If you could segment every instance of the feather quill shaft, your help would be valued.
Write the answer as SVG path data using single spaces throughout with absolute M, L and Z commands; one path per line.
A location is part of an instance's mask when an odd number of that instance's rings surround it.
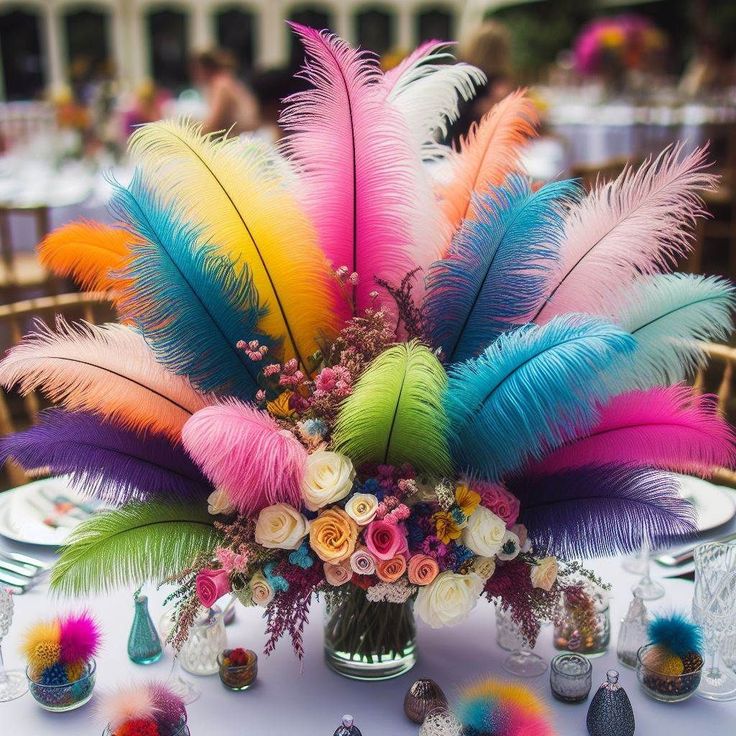
M 117 422 L 120 426 L 140 432 L 148 430 L 164 433 L 179 442 L 181 429 L 191 414 L 212 402 L 211 398 L 196 391 L 186 378 L 174 375 L 157 363 L 152 352 L 141 335 L 127 327 L 115 324 L 96 326 L 85 323 L 70 325 L 58 317 L 56 333 L 39 321 L 38 331 L 27 335 L 19 345 L 11 349 L 0 364 L 0 384 L 7 388 L 17 384 L 23 394 L 39 388 L 51 400 L 62 404 L 70 410 L 91 411 Z

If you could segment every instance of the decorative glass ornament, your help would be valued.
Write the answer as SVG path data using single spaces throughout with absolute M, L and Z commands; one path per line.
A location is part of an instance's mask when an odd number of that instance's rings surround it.
M 352 715 L 344 715 L 341 724 L 334 733 L 333 736 L 362 736 L 361 732 L 354 724 L 354 719 Z
M 210 675 L 219 672 L 218 656 L 227 646 L 227 635 L 225 629 L 223 612 L 219 607 L 204 609 L 204 613 L 195 620 L 183 645 L 179 654 L 180 666 L 186 671 L 195 675 Z
M 617 641 L 617 656 L 620 663 L 629 668 L 636 668 L 637 660 L 637 653 L 642 646 L 648 642 L 647 628 L 649 623 L 649 616 L 644 601 L 635 594 L 630 604 L 626 615 L 622 618 Z
M 407 692 L 404 701 L 404 711 L 408 718 L 415 723 L 422 724 L 429 713 L 447 709 L 448 703 L 446 696 L 438 684 L 431 679 L 420 679 L 413 683 Z
M 128 644 L 128 656 L 135 664 L 150 664 L 159 660 L 162 655 L 162 645 L 154 624 L 149 613 L 147 596 L 136 593 L 134 597 L 134 616 L 129 635 Z
M 6 702 L 19 697 L 25 693 L 28 688 L 24 674 L 21 670 L 5 670 L 0 647 L 0 702 Z M 0 584 L 0 645 L 9 631 L 13 616 L 14 602 L 12 593 Z
M 461 736 L 462 727 L 456 717 L 450 711 L 442 710 L 428 714 L 419 731 L 419 736 Z
M 601 684 L 594 696 L 588 710 L 586 723 L 590 736 L 633 736 L 635 729 L 635 720 L 633 710 L 626 692 L 618 683 L 619 673 L 615 670 L 608 670 L 607 675 L 607 681 Z

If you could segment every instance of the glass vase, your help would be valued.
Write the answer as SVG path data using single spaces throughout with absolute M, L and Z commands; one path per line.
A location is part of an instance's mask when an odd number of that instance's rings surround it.
M 178 656 L 182 668 L 191 674 L 203 676 L 215 674 L 219 671 L 218 656 L 227 646 L 227 634 L 225 629 L 223 611 L 217 606 L 209 609 L 200 609 L 204 612 L 196 618 L 182 647 Z
M 149 613 L 147 596 L 136 593 L 134 597 L 134 617 L 129 634 L 128 645 L 128 656 L 135 664 L 150 664 L 159 660 L 162 655 L 162 645 L 155 626 Z
M 610 642 L 610 616 L 607 592 L 591 584 L 582 584 L 566 590 L 562 593 L 554 617 L 554 647 L 561 651 L 570 651 L 590 657 L 602 656 L 607 650 Z
M 348 678 L 360 680 L 383 680 L 400 676 L 412 668 L 416 661 L 416 631 L 412 600 L 402 603 L 380 602 L 369 602 L 364 591 L 352 585 L 349 591 L 326 594 L 326 616 L 324 633 L 326 662 L 333 671 Z
M 505 671 L 518 677 L 535 677 L 544 673 L 547 668 L 547 662 L 540 656 L 532 651 L 533 647 L 527 639 L 518 624 L 514 621 L 510 609 L 505 609 L 496 604 L 496 639 L 499 647 L 510 653 L 503 662 L 502 666 Z

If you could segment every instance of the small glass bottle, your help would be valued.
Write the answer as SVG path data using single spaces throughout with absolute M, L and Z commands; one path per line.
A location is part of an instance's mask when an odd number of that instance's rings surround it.
M 148 609 L 148 598 L 137 591 L 134 595 L 134 617 L 131 627 L 128 642 L 128 655 L 131 661 L 138 664 L 150 664 L 159 660 L 162 655 L 162 645 Z
M 649 622 L 648 612 L 643 600 L 635 594 L 624 617 L 621 621 L 617 643 L 617 656 L 620 663 L 629 668 L 635 668 L 637 661 L 637 652 L 647 641 L 647 630 Z
M 623 688 L 618 683 L 619 673 L 615 670 L 610 670 L 606 672 L 607 680 L 600 685 L 592 700 L 587 713 L 586 724 L 590 736 L 633 736 L 635 732 L 635 722 L 633 710 L 628 696 Z

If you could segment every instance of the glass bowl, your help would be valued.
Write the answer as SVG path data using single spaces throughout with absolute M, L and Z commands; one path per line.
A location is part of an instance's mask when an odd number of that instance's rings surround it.
M 96 677 L 96 663 L 93 658 L 85 667 L 84 673 L 80 678 L 73 682 L 57 685 L 46 685 L 37 681 L 31 676 L 30 667 L 26 669 L 26 675 L 32 696 L 43 709 L 53 712 L 63 712 L 73 710 L 80 707 L 89 701 L 92 696 Z
M 243 665 L 225 665 L 224 660 L 230 650 L 226 650 L 218 655 L 219 674 L 222 684 L 227 688 L 234 691 L 241 691 L 249 689 L 255 682 L 257 675 L 257 654 L 251 650 L 246 650 L 246 655 L 248 659 L 247 663 Z
M 160 736 L 190 736 L 190 731 L 186 721 L 186 714 L 173 729 L 163 731 L 159 731 Z M 114 736 L 114 732 L 109 724 L 108 724 L 102 734 L 102 736 Z
M 684 672 L 678 675 L 660 672 L 645 663 L 648 654 L 655 645 L 650 643 L 638 649 L 636 670 L 638 679 L 644 692 L 652 698 L 662 702 L 677 702 L 688 699 L 696 692 L 700 684 L 703 662 L 701 657 L 699 668 Z

